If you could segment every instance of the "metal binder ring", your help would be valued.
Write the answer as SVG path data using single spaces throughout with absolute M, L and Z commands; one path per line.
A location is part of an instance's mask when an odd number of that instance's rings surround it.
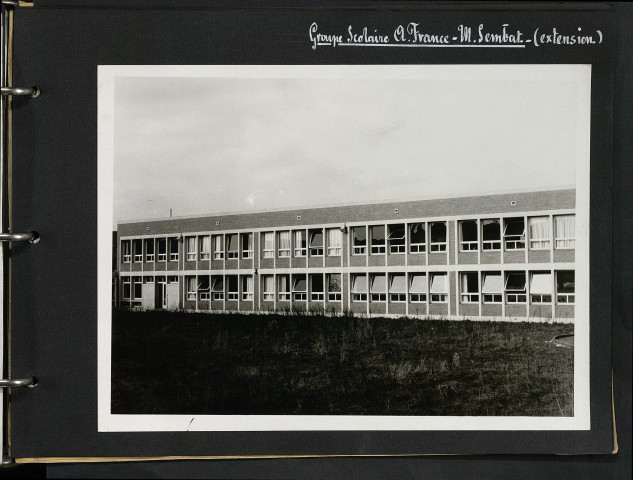
M 30 96 L 33 98 L 37 98 L 40 93 L 38 87 L 1 87 L 1 94 L 5 96 L 14 96 L 23 95 Z
M 2 5 L 6 6 L 19 7 L 19 0 L 2 0 Z
M 31 243 L 38 243 L 40 238 L 37 232 L 31 231 L 33 232 L 21 233 L 0 233 L 0 242 L 22 242 L 27 241 Z
M 25 387 L 34 388 L 37 383 L 36 379 L 33 377 L 24 377 L 26 378 L 8 379 L 0 379 L 0 388 L 6 388 Z

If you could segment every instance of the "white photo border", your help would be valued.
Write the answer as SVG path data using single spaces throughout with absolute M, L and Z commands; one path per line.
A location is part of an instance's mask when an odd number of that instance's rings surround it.
M 525 431 L 590 430 L 589 248 L 590 176 L 591 64 L 529 65 L 502 65 L 232 65 L 187 66 L 183 65 L 98 65 L 98 320 L 98 432 L 251 431 L 461 431 L 492 430 Z M 574 334 L 574 415 L 570 417 L 484 416 L 381 416 L 277 415 L 144 415 L 111 413 L 111 329 L 112 325 L 111 280 L 114 173 L 114 97 L 115 77 L 317 78 L 373 78 L 401 78 L 447 80 L 464 77 L 465 71 L 481 80 L 499 80 L 501 74 L 505 79 L 562 80 L 575 82 L 577 95 L 576 232 L 576 296 Z

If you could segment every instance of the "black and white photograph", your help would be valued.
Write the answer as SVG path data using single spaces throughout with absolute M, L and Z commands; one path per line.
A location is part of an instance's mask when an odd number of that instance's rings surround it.
M 589 428 L 589 168 L 591 67 L 587 65 L 465 65 L 173 66 L 101 65 L 98 72 L 99 304 L 99 431 L 408 430 L 580 430 Z

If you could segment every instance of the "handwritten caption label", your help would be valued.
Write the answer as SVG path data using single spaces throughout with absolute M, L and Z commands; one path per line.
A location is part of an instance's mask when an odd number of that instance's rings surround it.
M 508 23 L 489 28 L 481 23 L 476 28 L 460 24 L 453 33 L 432 33 L 424 31 L 418 23 L 413 22 L 399 25 L 391 32 L 382 32 L 367 27 L 357 28 L 351 25 L 344 34 L 322 32 L 315 21 L 309 27 L 309 37 L 313 51 L 322 46 L 338 47 L 343 46 L 374 47 L 443 47 L 466 48 L 525 48 L 529 46 L 540 47 L 550 45 L 595 45 L 603 43 L 603 35 L 600 30 L 584 31 L 580 26 L 574 31 L 562 31 L 554 27 L 546 29 L 540 27 L 528 32 L 513 28 Z

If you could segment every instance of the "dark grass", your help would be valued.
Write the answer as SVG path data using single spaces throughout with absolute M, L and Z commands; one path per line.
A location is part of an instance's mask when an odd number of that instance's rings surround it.
M 573 325 L 565 324 L 453 321 L 400 318 L 331 317 L 319 315 L 263 315 L 113 311 L 112 352 L 112 414 L 191 414 L 426 415 L 573 416 L 573 348 L 560 347 L 551 342 L 554 336 L 573 333 Z

